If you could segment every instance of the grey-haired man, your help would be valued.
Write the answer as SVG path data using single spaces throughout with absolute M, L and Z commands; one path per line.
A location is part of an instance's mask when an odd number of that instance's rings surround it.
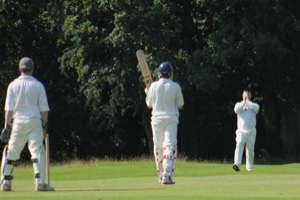
M 12 185 L 14 162 L 20 158 L 20 154 L 27 142 L 28 144 L 28 148 L 31 154 L 31 158 L 33 165 L 35 180 L 36 184 L 35 191 L 54 191 L 54 188 L 45 183 L 46 166 L 45 159 L 45 149 L 43 143 L 43 128 L 46 128 L 48 121 L 48 114 L 49 108 L 46 93 L 43 84 L 35 79 L 32 75 L 34 68 L 34 63 L 32 59 L 24 56 L 19 63 L 19 70 L 21 74 L 19 77 L 9 84 L 7 91 L 5 106 L 5 127 L 2 132 L 1 135 L 2 142 L 8 143 L 3 152 L 1 171 L 1 191 L 6 192 L 11 191 Z M 11 134 L 9 135 L 11 128 Z

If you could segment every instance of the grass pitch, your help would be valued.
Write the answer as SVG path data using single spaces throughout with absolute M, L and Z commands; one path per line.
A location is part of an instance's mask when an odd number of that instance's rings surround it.
M 175 185 L 162 185 L 158 184 L 154 162 L 146 161 L 130 162 L 96 161 L 98 162 L 87 163 L 67 164 L 59 166 L 52 166 L 51 171 L 51 185 L 55 187 L 56 192 L 34 192 L 33 170 L 31 166 L 27 167 L 18 167 L 14 170 L 13 191 L 5 193 L 0 193 L 0 199 L 13 200 L 65 200 L 69 199 L 74 200 L 104 200 L 108 199 L 117 200 L 145 200 L 149 199 L 180 200 L 186 199 L 217 200 L 222 200 L 226 199 L 235 200 L 251 200 L 290 199 L 300 199 L 300 164 L 274 165 L 255 165 L 254 171 L 250 172 L 246 172 L 243 165 L 240 172 L 236 172 L 232 170 L 231 164 L 203 163 L 189 162 L 177 162 L 174 177 Z

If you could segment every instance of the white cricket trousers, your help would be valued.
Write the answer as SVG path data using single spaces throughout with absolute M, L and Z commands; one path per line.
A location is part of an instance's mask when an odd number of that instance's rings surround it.
M 246 133 L 244 132 L 236 131 L 236 146 L 234 159 L 234 163 L 240 168 L 240 166 L 242 162 L 244 147 L 246 150 L 246 170 L 251 171 L 249 170 L 253 170 L 254 161 L 254 157 L 255 155 L 254 151 L 256 136 L 256 129 L 254 129 L 251 131 Z
M 163 175 L 172 176 L 175 166 L 175 162 L 177 154 L 177 130 L 178 122 L 173 119 L 169 119 L 167 118 L 165 119 L 155 119 L 151 122 L 153 134 L 154 152 L 157 170 L 159 174 L 160 175 L 165 176 Z
M 5 160 L 2 159 L 6 164 L 1 164 L 1 177 L 10 176 L 12 173 L 14 166 L 11 164 L 6 163 L 6 161 L 14 161 L 20 159 L 20 154 L 24 147 L 27 142 L 28 144 L 28 148 L 31 154 L 31 158 L 33 163 L 34 172 L 37 184 L 44 183 L 45 181 L 46 175 L 45 171 L 46 167 L 45 154 L 45 150 L 43 144 L 43 133 L 42 128 L 41 119 L 37 118 L 33 118 L 29 119 L 13 119 L 13 125 Z
M 29 119 L 14 119 L 13 122 L 13 126 L 8 146 L 7 159 L 10 160 L 17 160 L 20 158 L 20 154 L 24 147 L 27 142 L 28 142 L 28 148 L 31 154 L 31 158 L 39 158 L 40 156 L 40 150 L 42 145 L 43 147 L 43 132 L 41 123 L 41 119 L 37 118 Z

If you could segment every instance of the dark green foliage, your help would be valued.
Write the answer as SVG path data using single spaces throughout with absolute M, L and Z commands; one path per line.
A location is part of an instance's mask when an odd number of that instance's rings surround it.
M 132 0 L 34 1 L 30 3 L 19 0 L 0 2 L 0 74 L 1 96 L 0 107 L 4 108 L 5 92 L 9 82 L 18 76 L 17 66 L 20 58 L 24 56 L 31 56 L 35 62 L 35 76 L 45 84 L 51 108 L 49 130 L 51 137 L 51 154 L 57 160 L 72 158 L 101 157 L 107 155 L 119 157 L 137 155 L 151 152 L 152 140 L 150 125 L 150 112 L 145 105 L 144 85 L 137 63 L 135 52 L 142 48 L 145 52 L 155 80 L 156 69 L 161 62 L 168 61 L 174 66 L 175 79 L 182 87 L 186 106 L 181 112 L 179 130 L 179 151 L 189 156 L 206 158 L 232 156 L 235 143 L 236 116 L 233 112 L 234 103 L 241 100 L 241 92 L 244 87 L 251 87 L 255 101 L 261 105 L 258 121 L 257 153 L 266 152 L 272 155 L 290 156 L 297 159 L 300 152 L 299 136 L 300 128 L 298 124 L 300 100 L 299 95 L 300 33 L 299 15 L 300 7 L 298 1 L 273 1 L 265 0 L 243 1 L 201 0 L 186 1 L 172 0 Z

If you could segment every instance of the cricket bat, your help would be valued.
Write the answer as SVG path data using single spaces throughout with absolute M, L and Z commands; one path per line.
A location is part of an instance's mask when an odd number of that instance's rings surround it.
M 49 135 L 46 131 L 45 129 L 44 131 L 44 138 L 45 144 L 46 160 L 46 181 L 49 186 L 50 184 L 50 159 L 49 144 Z
M 138 61 L 142 74 L 142 76 L 143 76 L 146 87 L 149 88 L 152 82 L 152 78 L 150 70 L 148 66 L 146 58 L 143 50 L 138 50 L 136 53 L 136 54 Z

